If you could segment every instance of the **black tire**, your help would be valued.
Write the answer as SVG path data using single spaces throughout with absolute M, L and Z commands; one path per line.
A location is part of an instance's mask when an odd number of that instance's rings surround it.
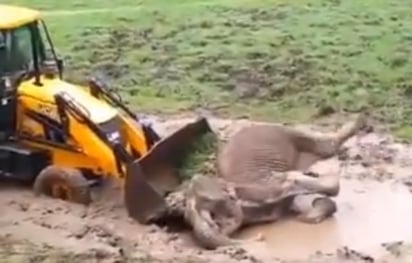
M 86 205 L 90 204 L 91 200 L 90 190 L 88 182 L 86 178 L 82 174 L 79 170 L 54 166 L 53 165 L 47 167 L 40 172 L 35 181 L 33 186 L 33 190 L 36 195 L 40 195 L 43 194 L 55 198 L 61 199 L 67 201 Z

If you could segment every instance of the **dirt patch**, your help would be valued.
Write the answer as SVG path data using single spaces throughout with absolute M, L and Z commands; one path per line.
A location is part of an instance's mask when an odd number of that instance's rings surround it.
M 42 262 L 46 253 L 53 255 L 53 260 L 61 262 L 122 262 L 133 259 L 137 262 L 335 262 L 339 259 L 344 262 L 408 262 L 410 256 L 412 239 L 410 222 L 412 218 L 412 208 L 409 201 L 411 188 L 412 146 L 395 141 L 392 137 L 382 133 L 368 133 L 352 139 L 345 144 L 346 149 L 335 159 L 342 176 L 342 193 L 336 198 L 338 205 L 338 212 L 335 217 L 319 225 L 307 225 L 298 223 L 292 219 L 283 220 L 267 226 L 257 226 L 239 234 L 241 238 L 257 231 L 265 231 L 267 241 L 260 243 L 253 243 L 236 247 L 221 248 L 215 251 L 207 251 L 197 248 L 187 233 L 170 233 L 157 226 L 142 226 L 128 218 L 122 203 L 121 191 L 116 183 L 109 183 L 93 193 L 94 203 L 88 208 L 81 206 L 47 198 L 35 198 L 29 189 L 3 184 L 0 193 L 0 206 L 2 210 L 0 217 L 1 232 L 0 237 L 1 246 L 0 253 L 5 262 L 19 262 L 24 259 L 33 262 Z M 212 119 L 211 124 L 221 137 L 225 138 L 243 126 L 252 124 L 246 120 L 230 120 Z M 156 119 L 155 127 L 164 135 L 193 119 L 180 119 L 163 123 Z M 290 257 L 290 254 L 303 256 L 299 258 Z

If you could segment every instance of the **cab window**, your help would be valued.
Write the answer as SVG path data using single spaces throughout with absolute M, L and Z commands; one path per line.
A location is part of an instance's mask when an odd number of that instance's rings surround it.
M 24 26 L 11 31 L 11 36 L 10 59 L 10 66 L 9 68 L 12 72 L 22 70 L 26 70 L 32 67 L 33 59 L 33 55 L 31 35 L 31 31 L 29 26 Z
M 20 71 L 27 71 L 31 69 L 33 65 L 33 54 L 31 33 L 30 26 L 26 25 L 9 31 L 2 31 L 0 35 L 0 71 L 1 75 L 13 73 Z

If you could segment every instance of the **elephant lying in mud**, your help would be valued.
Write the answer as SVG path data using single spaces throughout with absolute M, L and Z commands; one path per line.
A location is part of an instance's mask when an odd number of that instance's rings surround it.
M 327 135 L 317 135 L 282 126 L 268 125 L 257 125 L 245 128 L 232 137 L 228 141 L 217 154 L 218 176 L 209 176 L 197 175 L 167 197 L 169 212 L 175 215 L 181 215 L 188 224 L 192 227 L 194 236 L 202 247 L 212 249 L 222 246 L 246 242 L 249 240 L 237 240 L 230 237 L 234 232 L 247 225 L 274 221 L 286 214 L 295 213 L 299 220 L 309 223 L 318 223 L 334 214 L 337 209 L 335 202 L 329 196 L 336 196 L 339 192 L 339 177 L 338 173 L 324 174 L 317 171 L 317 164 L 324 162 L 335 155 L 343 143 L 365 126 L 365 119 L 364 115 L 359 115 L 355 121 L 346 124 L 333 134 Z
M 199 245 L 207 249 L 214 249 L 220 246 L 240 244 L 245 242 L 259 240 L 260 236 L 247 240 L 234 239 L 229 236 L 246 225 L 275 221 L 286 213 L 293 212 L 297 214 L 297 218 L 307 223 L 317 223 L 330 216 L 336 211 L 336 204 L 324 194 L 318 194 L 316 190 L 307 190 L 288 179 L 286 173 L 282 183 L 269 187 L 273 192 L 268 194 L 266 200 L 257 201 L 254 197 L 257 189 L 243 186 L 241 191 L 233 184 L 214 176 L 206 176 L 200 175 L 196 176 L 182 186 L 179 190 L 174 192 L 167 197 L 167 202 L 169 206 L 169 213 L 174 216 L 181 216 L 192 229 L 194 238 L 198 241 Z

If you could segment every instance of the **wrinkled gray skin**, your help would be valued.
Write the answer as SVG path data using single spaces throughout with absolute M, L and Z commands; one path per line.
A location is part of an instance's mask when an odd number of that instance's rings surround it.
M 353 136 L 366 125 L 366 117 L 361 113 L 355 120 L 347 123 L 334 133 L 330 134 L 321 134 L 310 132 L 305 132 L 289 127 L 269 124 L 255 125 L 242 129 L 229 139 L 227 143 L 220 148 L 217 157 L 218 174 L 227 181 L 250 187 L 255 186 L 259 188 L 269 185 L 277 184 L 279 173 L 288 172 L 298 184 L 306 188 L 315 190 L 327 196 L 336 196 L 339 191 L 339 179 L 336 173 L 329 174 L 322 174 L 318 177 L 308 176 L 311 169 L 317 162 L 328 159 L 336 155 L 343 143 Z M 266 199 L 265 190 L 260 199 Z
M 286 213 L 295 212 L 298 219 L 307 222 L 314 222 L 332 215 L 336 210 L 336 206 L 334 202 L 323 195 L 318 194 L 312 190 L 307 190 L 297 185 L 291 180 L 287 179 L 286 172 L 282 182 L 269 188 L 274 191 L 266 196 L 269 198 L 264 201 L 254 199 L 256 191 L 261 189 L 243 187 L 239 189 L 233 184 L 216 177 L 197 175 L 176 191 L 167 197 L 167 201 L 171 213 L 183 215 L 184 220 L 192 227 L 194 237 L 203 248 L 212 249 L 222 246 L 241 244 L 252 241 L 257 241 L 261 239 L 260 235 L 247 240 L 232 239 L 230 236 L 242 227 L 251 224 L 274 221 Z
M 364 115 L 359 115 L 355 121 L 346 124 L 334 134 L 326 135 L 318 135 L 282 126 L 268 125 L 257 125 L 245 128 L 233 136 L 220 150 L 217 157 L 219 177 L 196 176 L 167 198 L 168 205 L 173 212 L 182 214 L 186 222 L 192 226 L 194 236 L 203 248 L 213 249 L 221 246 L 237 244 L 256 240 L 260 237 L 249 240 L 236 240 L 229 237 L 244 225 L 275 221 L 287 213 L 295 213 L 299 220 L 309 223 L 318 223 L 334 214 L 337 209 L 335 202 L 328 197 L 335 196 L 339 193 L 339 177 L 337 171 L 325 172 L 320 169 L 318 164 L 326 162 L 336 154 L 342 144 L 366 125 Z

